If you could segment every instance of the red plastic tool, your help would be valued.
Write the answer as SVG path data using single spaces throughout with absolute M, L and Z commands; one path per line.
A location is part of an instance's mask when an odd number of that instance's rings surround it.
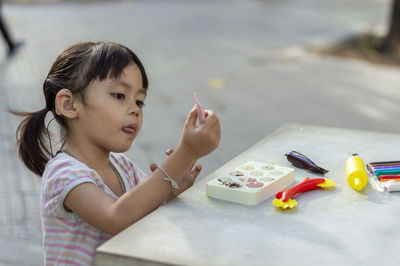
M 288 189 L 281 191 L 276 194 L 276 197 L 273 202 L 275 206 L 283 208 L 283 209 L 290 208 L 297 206 L 296 200 L 291 199 L 298 194 L 304 192 L 321 188 L 325 188 L 332 187 L 336 184 L 334 181 L 328 179 L 320 178 L 310 179 L 312 178 L 307 177 L 300 183 Z

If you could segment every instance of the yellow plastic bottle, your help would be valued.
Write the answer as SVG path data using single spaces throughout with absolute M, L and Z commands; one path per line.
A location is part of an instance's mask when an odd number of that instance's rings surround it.
M 345 165 L 346 171 L 346 175 L 348 183 L 352 188 L 358 191 L 362 190 L 367 184 L 368 183 L 368 179 L 364 163 L 362 159 L 355 154 L 353 156 L 348 159 L 347 160 Z

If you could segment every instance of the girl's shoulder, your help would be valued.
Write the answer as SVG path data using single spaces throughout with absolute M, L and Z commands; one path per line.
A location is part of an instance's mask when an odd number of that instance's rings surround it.
M 42 178 L 41 198 L 43 210 L 43 215 L 47 216 L 52 214 L 63 219 L 76 219 L 75 215 L 64 208 L 64 201 L 69 192 L 74 188 L 83 183 L 92 183 L 105 191 L 105 186 L 101 179 L 94 170 L 89 168 L 88 166 L 74 158 L 64 153 L 59 153 L 54 158 L 50 159 L 46 165 Z
M 76 159 L 64 153 L 60 153 L 48 161 L 48 163 L 47 163 L 44 171 L 43 176 L 49 175 L 53 175 L 55 173 L 59 171 L 63 171 L 63 172 L 67 170 L 74 171 L 87 171 L 91 170 L 88 166 Z
M 51 180 L 57 180 L 61 178 L 64 179 L 70 179 L 70 180 L 79 178 L 86 177 L 86 179 L 90 179 L 93 183 L 100 183 L 98 179 L 99 179 L 95 171 L 87 166 L 87 165 L 72 157 L 64 153 L 58 153 L 54 158 L 50 159 L 46 165 L 45 169 L 42 176 L 42 182 L 51 182 Z

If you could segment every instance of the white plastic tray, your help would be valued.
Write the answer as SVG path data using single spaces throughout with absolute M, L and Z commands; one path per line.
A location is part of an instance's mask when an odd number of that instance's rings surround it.
M 210 181 L 206 184 L 208 197 L 220 199 L 248 205 L 254 205 L 259 203 L 274 195 L 278 192 L 291 185 L 294 181 L 294 169 L 266 163 L 254 161 L 248 161 L 225 174 Z

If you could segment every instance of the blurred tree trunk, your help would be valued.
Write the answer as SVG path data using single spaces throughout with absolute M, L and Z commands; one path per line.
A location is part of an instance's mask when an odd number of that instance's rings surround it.
M 389 31 L 383 42 L 382 49 L 383 52 L 388 53 L 393 53 L 397 55 L 400 55 L 400 0 L 393 0 L 392 4 L 391 15 L 390 20 Z

